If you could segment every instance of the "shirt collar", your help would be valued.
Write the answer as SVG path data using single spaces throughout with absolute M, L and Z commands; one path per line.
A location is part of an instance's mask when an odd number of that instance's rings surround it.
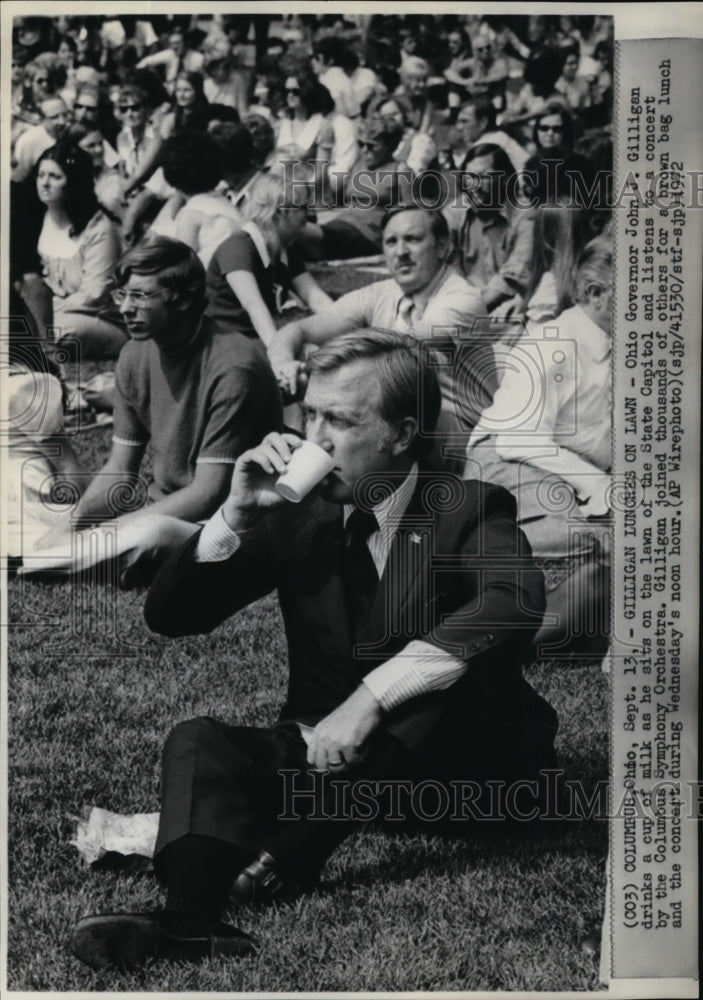
M 448 264 L 444 263 L 439 270 L 429 283 L 422 289 L 408 296 L 399 289 L 400 293 L 396 308 L 396 314 L 400 304 L 403 299 L 411 299 L 415 307 L 415 316 L 419 319 L 423 316 L 429 301 L 436 293 L 438 289 L 445 279 L 448 271 Z
M 233 188 L 224 180 L 220 181 L 216 188 L 217 191 L 225 195 L 230 202 L 236 207 L 239 207 L 248 196 L 254 183 L 259 177 L 260 171 L 254 169 L 251 174 L 243 184 L 238 188 Z
M 414 463 L 408 475 L 397 489 L 384 498 L 371 509 L 378 523 L 379 531 L 387 553 L 390 548 L 391 541 L 409 505 L 417 484 L 418 474 L 418 464 Z M 356 509 L 354 505 L 348 504 L 343 507 L 343 518 L 345 526 L 352 512 Z
M 248 233 L 252 240 L 263 264 L 265 268 L 271 267 L 271 259 L 262 233 L 256 223 L 249 221 L 242 226 L 242 230 Z

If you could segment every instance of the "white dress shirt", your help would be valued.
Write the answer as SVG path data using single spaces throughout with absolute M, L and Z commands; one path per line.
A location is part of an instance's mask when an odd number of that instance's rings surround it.
M 433 691 L 446 689 L 462 676 L 468 666 L 466 662 L 450 655 L 433 644 L 419 640 L 410 640 L 403 650 L 365 676 L 362 682 L 368 687 L 385 710 L 390 710 L 410 699 Z M 374 507 L 373 512 L 380 527 L 368 537 L 367 544 L 380 578 L 383 574 L 395 533 L 410 502 L 417 482 L 418 468 L 416 463 L 402 484 L 391 494 Z M 240 534 L 232 531 L 227 524 L 221 507 L 204 527 L 197 544 L 195 559 L 200 562 L 223 561 L 237 551 L 241 543 Z M 355 507 L 345 505 L 343 514 L 345 523 Z

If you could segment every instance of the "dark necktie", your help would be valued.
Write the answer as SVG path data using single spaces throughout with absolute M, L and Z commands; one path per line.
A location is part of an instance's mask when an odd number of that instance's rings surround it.
M 343 570 L 349 610 L 352 637 L 354 641 L 362 628 L 366 625 L 379 581 L 377 570 L 367 544 L 369 536 L 378 530 L 378 524 L 373 513 L 356 509 L 350 515 L 345 526 L 344 537 Z

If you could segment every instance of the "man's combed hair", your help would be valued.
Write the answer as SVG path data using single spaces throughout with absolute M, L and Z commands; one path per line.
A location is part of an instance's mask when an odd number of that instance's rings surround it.
M 124 286 L 132 274 L 143 275 L 156 275 L 161 287 L 170 291 L 174 297 L 188 296 L 191 301 L 190 309 L 194 312 L 203 312 L 206 304 L 205 286 L 206 282 L 205 270 L 196 253 L 189 247 L 180 241 L 161 236 L 153 236 L 128 251 L 121 259 L 116 270 L 116 282 L 118 287 Z
M 336 338 L 319 348 L 307 361 L 306 370 L 309 375 L 335 371 L 357 361 L 372 361 L 378 377 L 380 393 L 379 413 L 383 420 L 393 426 L 409 416 L 415 419 L 420 430 L 412 446 L 413 454 L 420 459 L 427 455 L 433 444 L 432 434 L 438 421 L 441 405 L 441 397 L 439 385 L 434 367 L 416 340 L 410 336 L 388 331 L 371 330 L 345 334 Z
M 449 240 L 449 227 L 446 217 L 440 209 L 427 207 L 422 202 L 408 201 L 393 206 L 387 209 L 381 220 L 381 231 L 384 232 L 391 219 L 408 211 L 422 211 L 430 220 L 432 234 L 436 242 L 443 240 Z

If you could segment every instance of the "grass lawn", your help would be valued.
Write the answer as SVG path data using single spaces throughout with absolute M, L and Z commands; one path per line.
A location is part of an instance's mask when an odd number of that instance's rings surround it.
M 599 934 L 604 898 L 607 825 L 597 820 L 574 822 L 529 838 L 512 833 L 455 840 L 438 833 L 388 833 L 369 828 L 346 841 L 327 865 L 319 893 L 267 910 L 242 909 L 230 916 L 262 943 L 255 959 L 209 961 L 193 966 L 153 963 L 138 973 L 97 975 L 73 959 L 66 944 L 74 922 L 88 912 L 152 908 L 163 899 L 153 875 L 100 872 L 87 868 L 69 842 L 83 806 L 97 805 L 120 812 L 149 812 L 158 809 L 159 757 L 165 736 L 173 723 L 202 713 L 254 725 L 272 723 L 283 697 L 286 671 L 285 641 L 275 598 L 265 598 L 209 636 L 170 640 L 149 634 L 142 620 L 143 592 L 126 592 L 86 582 L 42 583 L 21 578 L 9 584 L 8 680 L 9 702 L 9 887 L 7 985 L 12 991 L 179 991 L 202 992 L 486 990 L 596 990 L 598 959 L 580 948 L 586 934 Z M 531 664 L 526 677 L 554 705 L 562 722 L 557 745 L 563 767 L 588 790 L 608 773 L 608 682 L 596 665 Z M 87 466 L 98 468 L 109 444 L 109 430 L 97 429 L 82 433 L 76 446 Z M 322 269 L 324 285 L 336 293 L 369 280 L 370 276 Z

